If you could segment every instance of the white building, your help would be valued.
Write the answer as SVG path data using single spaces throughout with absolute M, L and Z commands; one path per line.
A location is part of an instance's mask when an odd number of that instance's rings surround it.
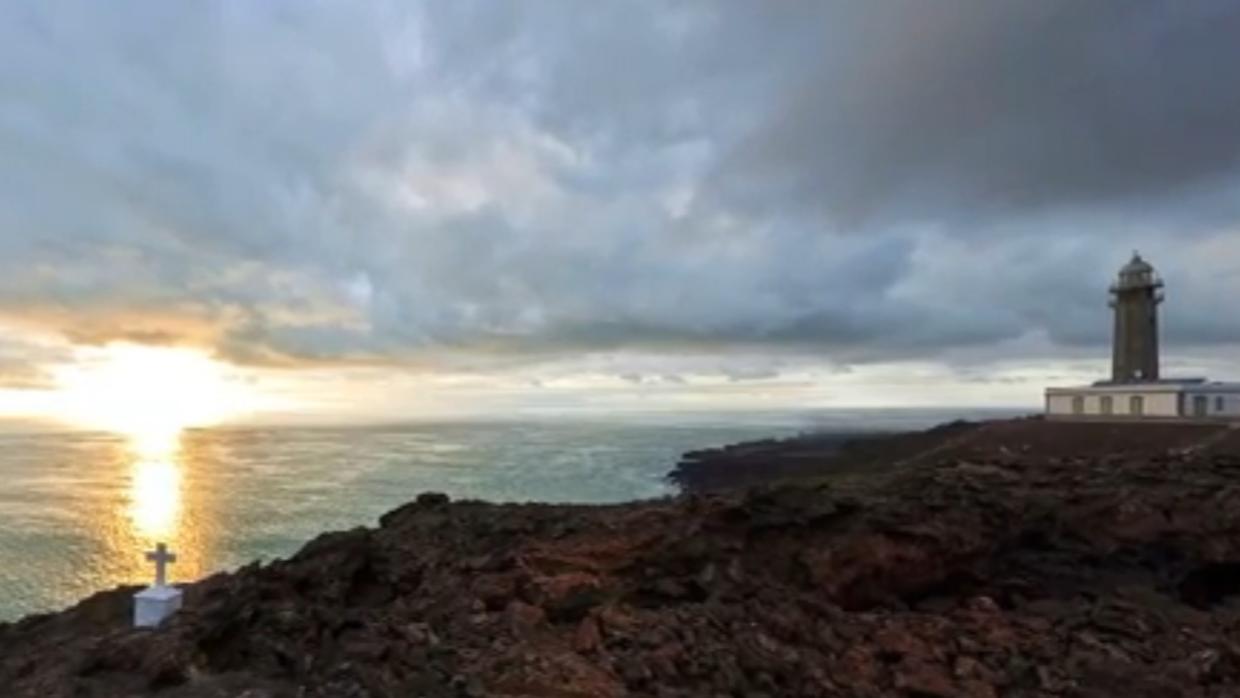
M 1240 418 L 1240 383 L 1207 382 L 1204 378 L 1153 382 L 1116 384 L 1104 381 L 1090 386 L 1062 388 L 1047 388 L 1046 393 L 1046 411 L 1048 415 L 1057 416 L 1176 418 Z
M 1111 289 L 1115 321 L 1112 378 L 1089 386 L 1046 389 L 1046 414 L 1058 418 L 1135 418 L 1240 419 L 1240 383 L 1211 382 L 1204 379 L 1159 379 L 1157 307 L 1163 299 L 1163 284 L 1150 265 L 1135 254 L 1133 259 L 1121 269 L 1118 281 Z

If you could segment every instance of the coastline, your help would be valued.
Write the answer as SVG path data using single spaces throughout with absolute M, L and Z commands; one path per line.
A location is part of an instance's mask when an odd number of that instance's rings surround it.
M 130 588 L 99 593 L 66 610 L 0 625 L 0 683 L 16 696 L 375 696 L 402 695 L 550 696 L 699 695 L 735 691 L 772 695 L 1108 695 L 1211 696 L 1240 683 L 1240 613 L 1228 601 L 1240 588 L 1240 499 L 1231 495 L 1240 467 L 1240 433 L 1209 425 L 1064 424 L 1031 419 L 976 423 L 834 445 L 818 459 L 805 456 L 813 438 L 731 448 L 689 458 L 699 470 L 726 461 L 748 473 L 780 458 L 817 465 L 751 489 L 690 485 L 686 494 L 663 500 L 595 506 L 454 502 L 430 493 L 383 516 L 378 527 L 322 534 L 288 559 L 218 574 L 186 586 L 186 608 L 156 632 L 128 628 Z
M 957 420 L 937 425 L 924 430 L 811 433 L 789 438 L 737 443 L 719 448 L 690 451 L 684 455 L 667 477 L 685 493 L 697 493 L 773 484 L 848 473 L 872 472 L 901 466 L 932 452 L 949 440 L 962 436 L 987 422 Z

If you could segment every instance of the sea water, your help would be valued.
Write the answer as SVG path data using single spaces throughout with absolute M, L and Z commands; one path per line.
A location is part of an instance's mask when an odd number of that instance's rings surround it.
M 917 428 L 960 417 L 998 416 L 993 412 L 950 410 L 862 410 L 625 416 L 606 420 L 561 418 L 487 420 L 348 427 L 235 427 L 187 430 L 168 443 L 148 444 L 117 434 L 6 427 L 0 428 L 0 621 L 60 608 L 89 594 L 123 584 L 148 583 L 152 573 L 141 553 L 163 541 L 179 556 L 171 571 L 172 581 L 187 581 L 256 560 L 287 556 L 321 532 L 375 524 L 377 517 L 426 491 L 498 502 L 526 501 L 604 503 L 674 495 L 665 477 L 685 451 L 750 440 L 818 431 L 849 432 Z

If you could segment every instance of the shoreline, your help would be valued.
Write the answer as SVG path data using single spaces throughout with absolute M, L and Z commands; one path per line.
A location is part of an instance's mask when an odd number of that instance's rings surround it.
M 958 437 L 989 422 L 1011 421 L 1007 420 L 970 421 L 954 420 L 919 430 L 869 430 L 846 432 L 809 433 L 782 439 L 771 439 L 733 444 L 718 448 L 696 450 L 685 453 L 667 477 L 686 494 L 758 486 L 802 479 L 885 469 L 909 462 L 941 445 L 944 440 Z

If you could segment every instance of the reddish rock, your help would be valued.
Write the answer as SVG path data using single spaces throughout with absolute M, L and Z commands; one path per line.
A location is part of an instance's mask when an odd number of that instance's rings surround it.
M 959 695 L 963 698 L 997 698 L 998 694 L 993 684 L 981 680 L 973 679 L 965 679 L 959 683 Z
M 506 612 L 510 625 L 515 633 L 522 635 L 544 624 L 546 620 L 545 612 L 540 608 L 515 599 L 508 605 Z
M 872 641 L 879 652 L 885 654 L 892 655 L 897 658 L 913 658 L 919 660 L 927 660 L 937 653 L 928 644 L 904 627 L 897 627 L 889 626 L 881 629 L 875 634 Z
M 831 664 L 831 674 L 834 684 L 859 688 L 876 685 L 882 677 L 882 671 L 878 662 L 870 651 L 855 647 L 847 650 L 837 657 Z
M 621 608 L 615 605 L 607 605 L 600 608 L 597 613 L 597 617 L 603 627 L 609 634 L 620 635 L 629 635 L 635 633 L 640 628 L 641 620 L 632 612 Z
M 480 575 L 471 585 L 471 590 L 476 597 L 481 600 L 487 609 L 494 610 L 503 609 L 512 598 L 516 595 L 517 585 L 514 575 L 508 574 L 497 574 L 493 573 Z
M 548 610 L 550 616 L 557 614 L 568 616 L 577 615 L 596 605 L 602 597 L 600 580 L 596 575 L 586 572 L 575 571 L 561 573 L 537 579 L 535 585 L 538 591 L 539 605 Z
M 676 677 L 679 672 L 678 665 L 685 655 L 685 649 L 680 643 L 670 642 L 661 646 L 649 655 L 650 666 L 656 674 L 665 679 Z
M 955 698 L 958 694 L 957 688 L 944 666 L 906 657 L 893 670 L 895 688 L 904 690 L 917 696 L 940 698 Z
M 577 628 L 573 641 L 573 649 L 580 653 L 587 653 L 595 651 L 601 644 L 601 635 L 598 623 L 593 617 L 586 617 L 580 623 Z

